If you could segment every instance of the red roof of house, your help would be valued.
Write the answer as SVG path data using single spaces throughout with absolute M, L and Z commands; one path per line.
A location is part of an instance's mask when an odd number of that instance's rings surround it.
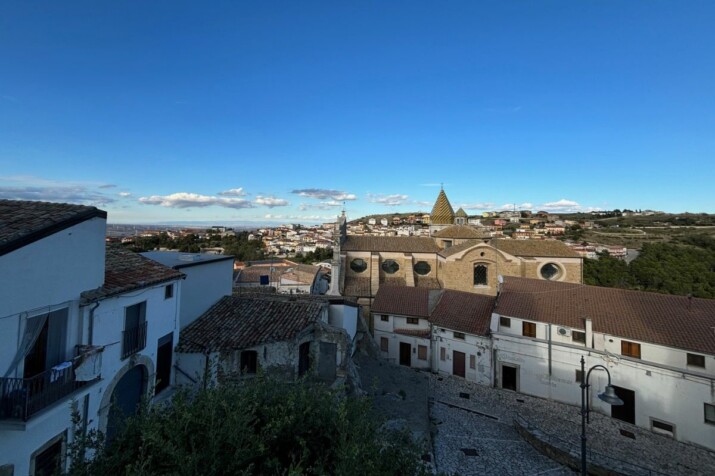
M 500 315 L 566 326 L 578 329 L 585 329 L 584 318 L 591 318 L 594 331 L 614 336 L 711 354 L 715 354 L 715 300 L 653 293 L 513 277 L 506 277 L 495 309 Z
M 492 311 L 496 297 L 451 290 L 445 290 L 431 315 L 430 320 L 434 325 L 474 335 L 488 335 Z

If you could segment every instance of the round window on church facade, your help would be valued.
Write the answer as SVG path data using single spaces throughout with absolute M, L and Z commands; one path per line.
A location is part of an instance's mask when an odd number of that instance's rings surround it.
M 386 259 L 382 264 L 382 269 L 385 273 L 389 274 L 393 274 L 399 270 L 399 264 L 395 261 L 391 259 Z
M 357 259 L 353 259 L 350 263 L 350 269 L 357 273 L 361 273 L 365 271 L 367 268 L 367 264 L 365 260 L 359 258 L 355 258 Z
M 420 261 L 416 263 L 414 267 L 414 271 L 419 275 L 423 276 L 429 274 L 431 271 L 431 267 L 427 262 L 423 261 Z
M 557 265 L 553 263 L 548 263 L 541 267 L 540 273 L 542 277 L 547 280 L 557 280 L 561 277 L 562 273 L 561 268 Z

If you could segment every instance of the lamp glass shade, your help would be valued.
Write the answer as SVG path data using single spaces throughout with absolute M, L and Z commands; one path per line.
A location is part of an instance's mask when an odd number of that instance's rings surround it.
M 607 385 L 604 392 L 598 395 L 598 398 L 607 403 L 613 406 L 619 406 L 625 404 L 616 394 L 614 389 L 612 385 Z

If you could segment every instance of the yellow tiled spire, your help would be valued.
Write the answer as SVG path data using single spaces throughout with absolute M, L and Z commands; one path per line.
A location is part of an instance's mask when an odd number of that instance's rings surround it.
M 453 209 L 443 189 L 441 189 L 431 213 L 430 222 L 433 225 L 450 225 L 454 224 L 455 214 Z

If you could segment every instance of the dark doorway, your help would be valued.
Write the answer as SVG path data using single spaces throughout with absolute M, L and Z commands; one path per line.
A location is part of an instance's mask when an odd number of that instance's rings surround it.
M 241 374 L 256 374 L 257 370 L 257 351 L 242 351 L 240 358 Z
M 517 384 L 517 369 L 518 368 L 506 365 L 502 365 L 502 388 L 511 390 L 518 391 Z
M 310 342 L 305 342 L 299 346 L 299 363 L 298 372 L 299 376 L 306 374 L 310 369 L 311 365 L 310 358 Z
M 106 434 L 107 440 L 110 443 L 118 433 L 126 418 L 136 414 L 142 398 L 146 390 L 147 371 L 145 365 L 137 365 L 124 374 L 114 388 L 111 399 L 111 404 Z
M 411 366 L 411 345 L 408 343 L 401 342 L 399 349 L 399 361 L 400 365 L 403 365 L 409 367 Z
M 173 333 L 170 333 L 158 340 L 155 393 L 157 394 L 169 386 L 170 382 L 172 362 L 173 342 Z
M 612 417 L 635 425 L 635 392 L 621 387 L 613 386 L 616 394 L 624 403 L 623 405 L 615 406 L 611 406 Z
M 465 376 L 465 353 L 457 351 L 453 351 L 453 375 L 462 377 L 463 379 Z
M 337 361 L 337 344 L 328 342 L 319 342 L 319 349 L 318 374 L 321 380 L 327 382 L 332 382 L 336 379 Z

